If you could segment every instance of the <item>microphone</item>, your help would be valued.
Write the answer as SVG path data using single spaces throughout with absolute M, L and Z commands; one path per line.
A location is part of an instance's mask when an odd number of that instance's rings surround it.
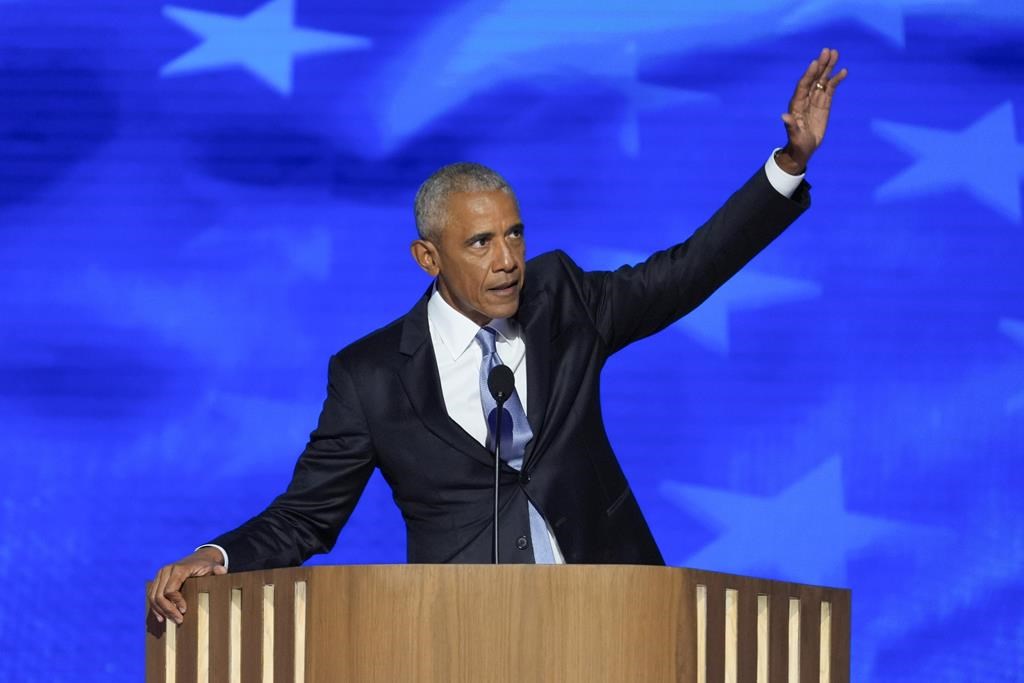
M 504 404 L 515 390 L 515 381 L 513 372 L 507 365 L 499 364 L 490 371 L 487 382 L 490 393 L 499 406 Z
M 515 381 L 513 372 L 509 367 L 503 364 L 499 364 L 490 370 L 487 381 L 488 389 L 497 405 L 495 411 L 495 451 L 494 488 L 494 514 L 493 518 L 494 536 L 493 544 L 494 564 L 499 564 L 499 483 L 500 469 L 501 429 L 504 413 L 503 405 L 515 391 Z

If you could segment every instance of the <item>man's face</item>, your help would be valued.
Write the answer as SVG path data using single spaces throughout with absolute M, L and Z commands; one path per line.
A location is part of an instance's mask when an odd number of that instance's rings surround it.
M 413 255 L 421 267 L 437 279 L 440 293 L 451 306 L 482 326 L 494 319 L 510 317 L 517 312 L 525 274 L 525 243 L 522 223 L 513 198 L 501 191 L 452 193 L 447 202 L 447 223 L 436 242 L 419 240 L 412 244 Z

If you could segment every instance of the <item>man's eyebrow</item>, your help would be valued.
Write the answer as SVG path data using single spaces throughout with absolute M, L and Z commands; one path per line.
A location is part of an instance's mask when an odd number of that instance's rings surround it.
M 506 228 L 506 234 L 514 230 L 525 231 L 525 227 L 522 222 L 518 222 Z

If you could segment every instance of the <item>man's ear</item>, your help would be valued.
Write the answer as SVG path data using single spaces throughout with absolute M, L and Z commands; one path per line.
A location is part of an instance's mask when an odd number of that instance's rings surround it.
M 412 242 L 410 246 L 411 255 L 418 266 L 432 277 L 436 277 L 440 270 L 436 246 L 427 240 L 417 239 Z

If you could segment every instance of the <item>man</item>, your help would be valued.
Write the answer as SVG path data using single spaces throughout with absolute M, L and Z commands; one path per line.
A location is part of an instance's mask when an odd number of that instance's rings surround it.
M 490 562 L 492 558 L 493 425 L 486 420 L 499 414 L 485 386 L 489 370 L 501 362 L 513 369 L 517 389 L 503 411 L 500 513 L 500 561 L 663 564 L 661 555 L 604 433 L 599 400 L 599 375 L 606 358 L 629 343 L 657 332 L 697 306 L 787 227 L 810 203 L 802 173 L 825 133 L 833 94 L 847 70 L 831 75 L 839 54 L 826 48 L 799 81 L 784 120 L 789 141 L 686 242 L 654 255 L 642 264 L 609 273 L 585 273 L 560 251 L 526 261 L 523 225 L 512 189 L 497 173 L 476 164 L 458 164 L 441 169 L 420 187 L 415 204 L 419 238 L 410 246 L 414 260 L 435 282 L 409 314 L 343 349 L 330 360 L 328 392 L 317 427 L 297 464 L 289 488 L 258 516 L 156 574 L 149 600 L 156 617 L 181 622 L 186 606 L 179 589 L 187 577 L 298 564 L 333 545 L 375 466 L 380 468 L 406 521 L 409 562 Z

